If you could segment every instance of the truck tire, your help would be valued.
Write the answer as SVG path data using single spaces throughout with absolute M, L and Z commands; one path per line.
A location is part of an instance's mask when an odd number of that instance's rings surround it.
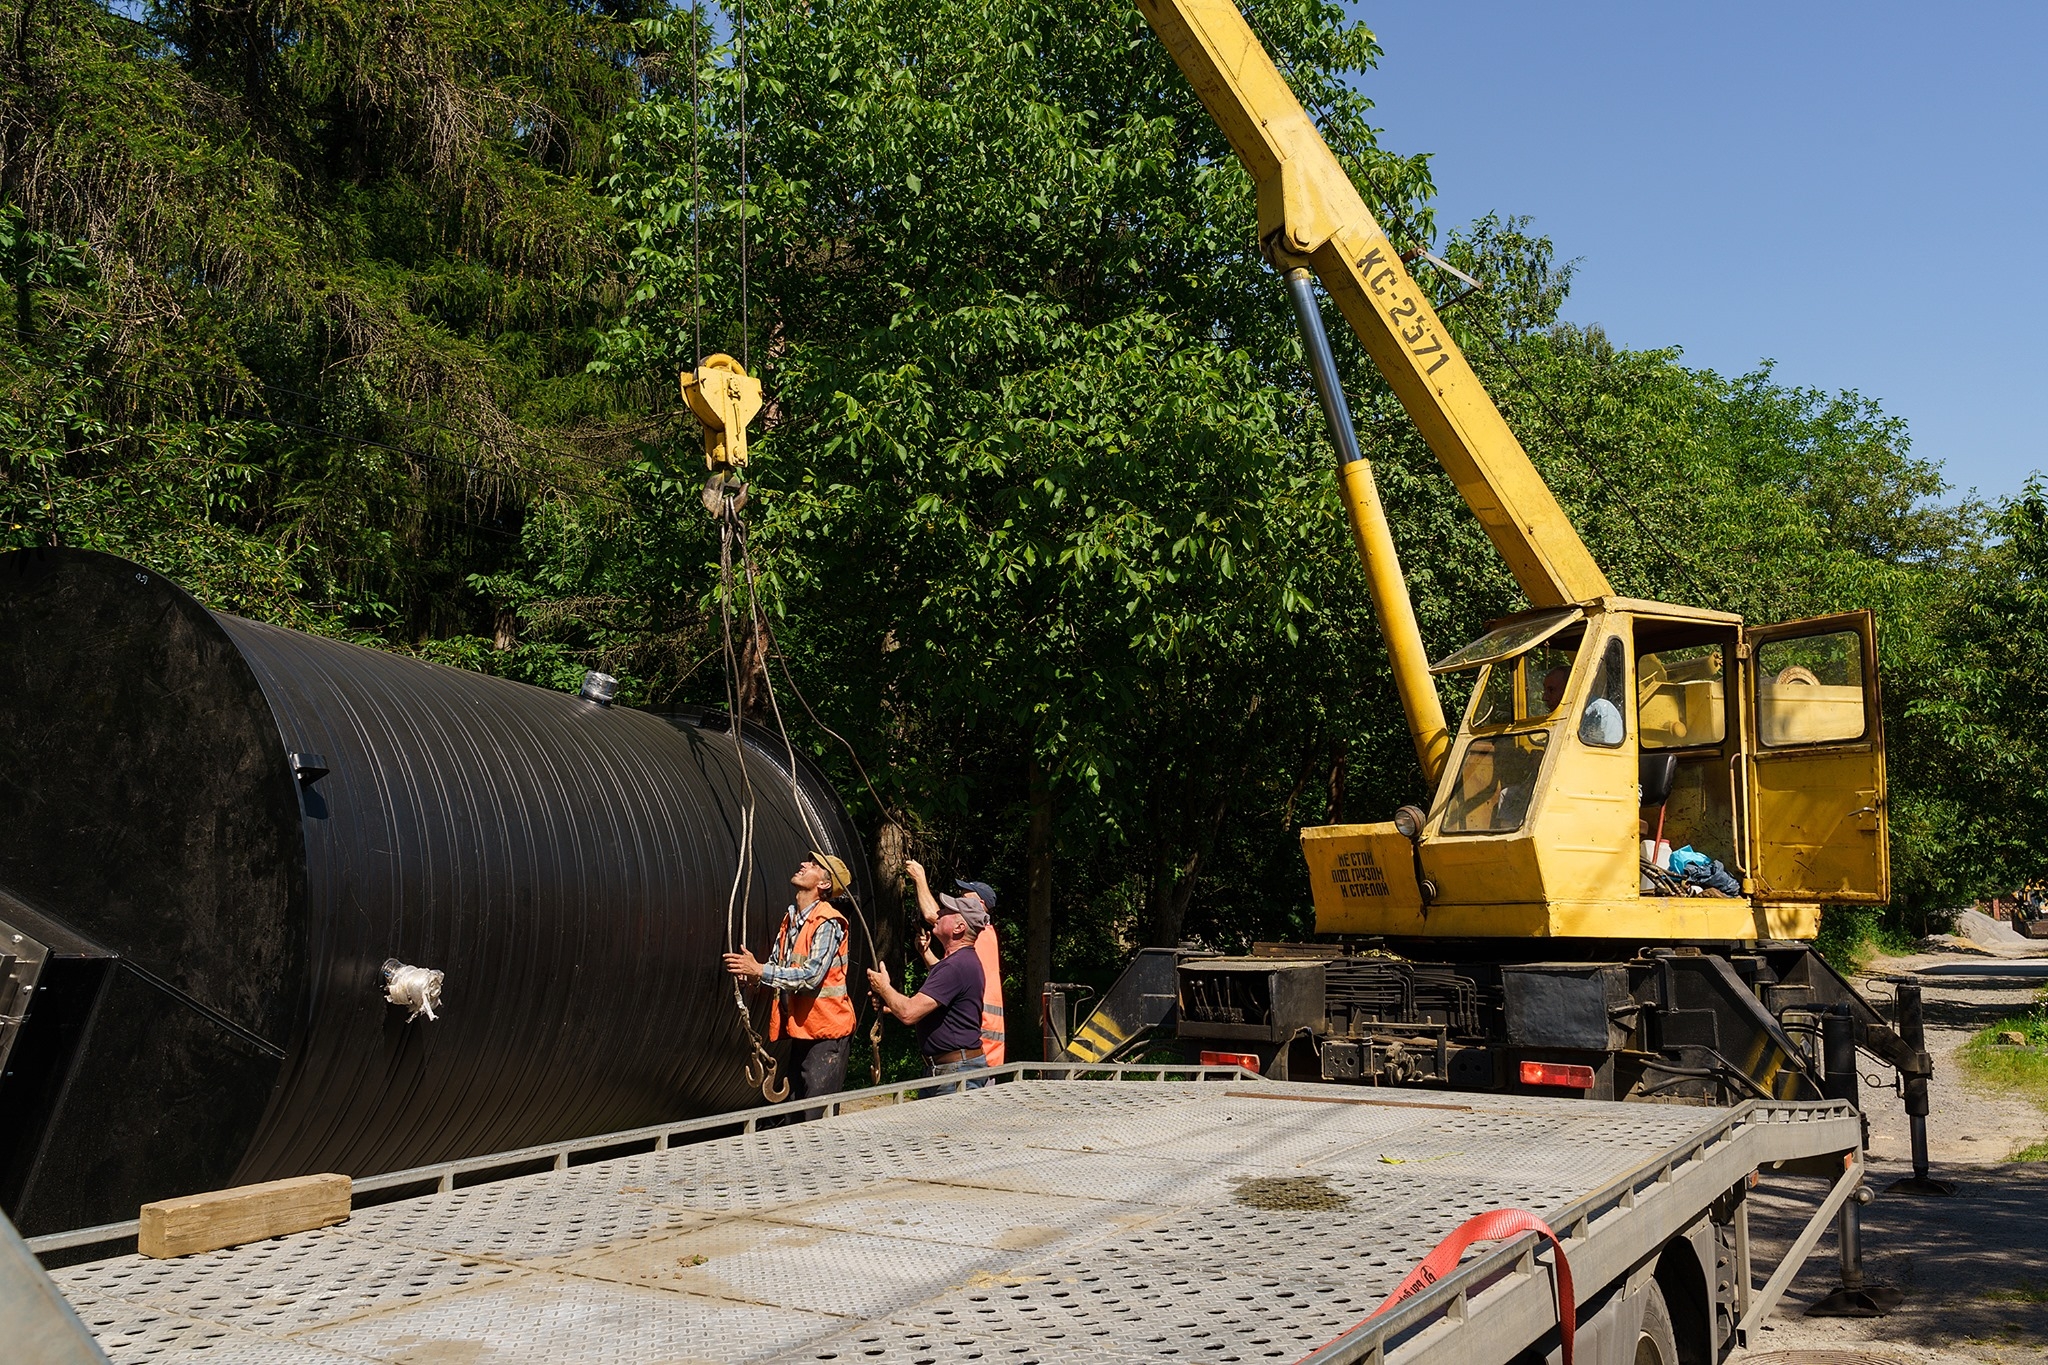
M 1653 1280 L 1649 1286 L 1632 1361 L 1634 1365 L 1680 1365 L 1674 1324 L 1661 1287 Z

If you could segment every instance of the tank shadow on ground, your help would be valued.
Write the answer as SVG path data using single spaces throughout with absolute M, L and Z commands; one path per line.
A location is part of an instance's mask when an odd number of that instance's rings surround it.
M 1976 1032 L 2024 1011 L 2025 1001 L 1971 1001 L 1943 1000 L 1929 997 L 1924 999 L 1923 1010 L 1927 1024 L 1931 1027 L 1943 1027 Z

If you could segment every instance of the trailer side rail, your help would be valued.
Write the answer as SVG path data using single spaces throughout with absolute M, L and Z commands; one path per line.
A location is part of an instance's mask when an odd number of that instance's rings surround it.
M 1862 1180 L 1861 1121 L 1853 1106 L 1748 1101 L 1683 1150 L 1643 1165 L 1568 1207 L 1553 1223 L 1583 1295 L 1612 1283 L 1657 1253 L 1716 1200 L 1762 1167 L 1842 1153 L 1842 1174 L 1762 1291 L 1751 1291 L 1747 1265 L 1738 1268 L 1737 1289 L 1742 1332 L 1749 1333 L 1770 1313 L 1845 1200 Z M 1381 1365 L 1397 1345 L 1401 1365 L 1456 1365 L 1513 1351 L 1543 1335 L 1556 1321 L 1555 1265 L 1539 1255 L 1536 1235 L 1527 1234 L 1462 1264 L 1455 1273 L 1319 1350 L 1300 1365 Z

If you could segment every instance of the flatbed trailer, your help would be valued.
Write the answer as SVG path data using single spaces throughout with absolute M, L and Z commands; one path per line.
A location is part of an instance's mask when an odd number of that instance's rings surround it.
M 1579 1362 L 1634 1361 L 1646 1306 L 1660 1293 L 1674 1323 L 1675 1365 L 1718 1360 L 1758 1325 L 1862 1177 L 1860 1116 L 1846 1103 L 1760 1101 L 1724 1108 L 1284 1084 L 1229 1068 L 1090 1068 L 1019 1064 L 993 1070 L 987 1088 L 962 1092 L 954 1079 L 847 1093 L 821 1121 L 768 1127 L 796 1103 L 359 1181 L 358 1196 L 421 1187 L 435 1192 L 355 1210 L 344 1224 L 166 1261 L 127 1254 L 50 1272 L 101 1350 L 114 1362 L 190 1357 L 219 1362 L 886 1362 L 1246 1361 L 1503 1362 L 1559 1355 L 1554 1255 L 1532 1234 L 1475 1248 L 1455 1271 L 1375 1317 L 1372 1313 L 1439 1241 L 1477 1213 L 1516 1207 L 1541 1216 L 1561 1237 L 1576 1290 Z M 1743 1199 L 1756 1171 L 1777 1167 L 1832 1176 L 1830 1192 L 1767 1284 L 1756 1284 Z M 36 1238 L 39 1251 L 79 1238 Z M 532 1173 L 465 1183 L 521 1167 Z

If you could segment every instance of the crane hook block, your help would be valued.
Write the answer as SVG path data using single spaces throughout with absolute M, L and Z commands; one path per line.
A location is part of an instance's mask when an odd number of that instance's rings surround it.
M 715 472 L 743 466 L 747 460 L 747 425 L 758 413 L 762 405 L 761 381 L 748 375 L 741 363 L 722 352 L 705 358 L 695 370 L 683 372 L 680 377 L 682 395 L 702 425 L 707 468 Z

